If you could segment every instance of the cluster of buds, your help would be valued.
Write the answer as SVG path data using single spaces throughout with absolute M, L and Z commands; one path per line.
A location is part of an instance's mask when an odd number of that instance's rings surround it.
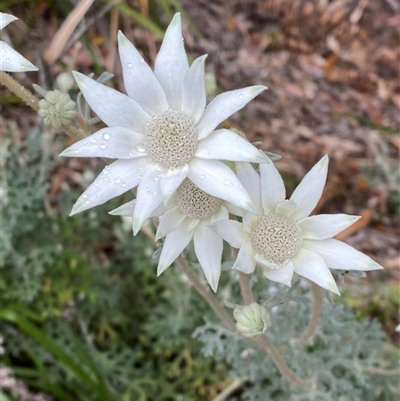
M 71 124 L 77 113 L 76 110 L 76 104 L 70 97 L 67 93 L 63 93 L 56 89 L 55 90 L 46 92 L 44 99 L 40 100 L 39 105 L 39 109 L 38 113 L 44 120 L 45 125 L 51 126 L 57 129 L 59 129 L 63 126 Z

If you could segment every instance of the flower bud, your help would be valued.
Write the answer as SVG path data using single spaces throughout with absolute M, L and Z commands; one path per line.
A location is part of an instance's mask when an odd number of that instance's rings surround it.
M 38 114 L 44 119 L 44 123 L 58 129 L 60 129 L 62 126 L 69 125 L 76 116 L 76 112 L 75 108 L 76 104 L 70 97 L 67 93 L 63 93 L 56 89 L 55 90 L 47 92 L 44 99 L 40 100 L 39 105 L 39 109 Z
M 265 307 L 257 303 L 253 303 L 243 306 L 237 306 L 234 310 L 234 317 L 236 321 L 236 327 L 244 337 L 255 337 L 260 335 L 266 332 L 271 326 L 271 321 L 269 313 Z

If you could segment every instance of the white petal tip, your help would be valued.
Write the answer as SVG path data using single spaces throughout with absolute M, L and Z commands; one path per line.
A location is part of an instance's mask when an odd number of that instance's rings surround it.
M 326 284 L 323 288 L 324 288 L 334 293 L 339 296 L 341 295 L 336 284 L 337 283 L 335 283 L 330 282 Z
M 272 162 L 271 160 L 263 151 L 259 150 L 258 154 L 252 162 L 255 163 L 266 163 L 268 164 Z
M 89 77 L 87 77 L 83 74 L 79 72 L 75 71 L 72 71 L 73 77 L 75 78 L 76 82 L 80 82 L 84 81 L 84 80 Z
M 212 277 L 214 278 L 207 279 L 207 281 L 213 292 L 216 293 L 218 288 L 219 278 L 220 277 Z
M 368 263 L 368 268 L 365 269 L 365 271 L 378 270 L 382 270 L 385 268 L 379 264 L 371 259 L 371 262 Z
M 325 155 L 324 155 L 318 163 L 319 165 L 320 163 L 320 167 L 324 169 L 327 169 L 328 167 L 329 162 L 329 158 L 327 154 Z
M 157 268 L 157 277 L 158 277 L 170 266 L 161 265 L 159 264 Z
M 242 209 L 249 212 L 253 214 L 258 214 L 258 212 L 256 208 L 253 203 L 254 202 L 249 201 L 243 205 Z
M 261 85 L 256 85 L 251 88 L 253 88 L 254 96 L 254 97 L 261 93 L 262 92 L 268 89 L 268 87 Z
M 132 227 L 133 231 L 133 235 L 136 236 L 139 232 L 140 231 L 143 224 L 143 222 L 137 216 L 133 216 Z

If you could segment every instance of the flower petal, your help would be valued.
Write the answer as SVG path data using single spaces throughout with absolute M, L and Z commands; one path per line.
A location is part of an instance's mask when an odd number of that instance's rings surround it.
M 286 200 L 277 204 L 275 209 L 275 213 L 289 217 L 296 209 L 297 211 L 297 205 L 295 202 L 286 199 Z
M 162 201 L 160 186 L 160 173 L 156 165 L 154 165 L 146 171 L 141 180 L 137 190 L 136 205 L 134 210 L 132 226 L 134 235 L 136 235 L 140 230 L 143 224 L 150 216 Z
M 186 164 L 180 168 L 171 169 L 166 173 L 162 175 L 160 183 L 160 187 L 163 201 L 165 205 L 174 194 L 178 188 L 186 178 L 189 172 L 189 166 L 190 165 Z
M 144 60 L 142 56 L 131 42 L 119 30 L 118 37 L 119 56 L 121 60 L 124 84 L 127 94 L 134 100 L 151 116 L 161 113 L 167 110 L 169 106 L 164 92 L 158 80 L 152 70 Z
M 211 223 L 208 227 L 214 231 L 233 247 L 238 249 L 241 248 L 242 244 L 247 241 L 248 237 L 243 231 L 243 227 L 242 223 L 232 220 L 223 220 Z
M 202 159 L 210 159 L 225 160 L 241 162 L 266 163 L 270 162 L 269 158 L 248 141 L 233 131 L 226 129 L 220 129 L 214 131 L 206 138 L 200 141 L 196 151 L 195 156 Z
M 132 99 L 127 96 L 92 79 L 74 70 L 73 75 L 88 104 L 107 126 L 112 127 L 123 127 L 138 132 L 144 132 L 146 122 L 150 121 L 150 116 Z
M 181 110 L 184 78 L 189 67 L 182 36 L 181 20 L 180 13 L 176 13 L 174 17 L 167 29 L 159 52 L 155 61 L 155 67 L 154 72 L 162 87 L 166 95 L 170 107 L 176 110 Z
M 0 12 L 0 30 L 7 26 L 10 23 L 16 20 L 18 20 L 18 18 L 10 14 Z
M 136 204 L 136 200 L 132 200 L 109 212 L 107 212 L 111 215 L 115 215 L 132 217 L 134 213 L 134 211 Z M 164 214 L 168 209 L 165 205 L 161 202 L 159 206 L 150 214 L 149 218 L 154 217 L 156 217 Z
M 328 163 L 329 160 L 326 154 L 305 176 L 293 193 L 290 200 L 296 202 L 297 208 L 289 215 L 294 219 L 299 220 L 310 215 L 316 206 L 322 194 L 325 184 L 327 175 Z
M 246 241 L 241 246 L 239 251 L 235 262 L 231 269 L 234 269 L 240 271 L 246 274 L 250 274 L 254 272 L 256 263 L 253 259 L 253 254 L 254 252 L 250 241 Z
M 314 239 L 321 240 L 331 238 L 350 226 L 356 222 L 361 216 L 355 216 L 344 214 L 325 214 L 323 215 L 318 215 L 307 217 L 298 223 L 303 232 L 303 238 L 310 239 Z
M 178 229 L 187 216 L 181 212 L 180 208 L 181 207 L 177 206 L 172 209 L 166 212 L 161 218 L 159 225 L 157 229 L 156 237 L 156 241 L 164 237 L 174 231 Z
M 198 125 L 198 139 L 200 140 L 205 138 L 222 122 L 236 112 L 241 109 L 250 101 L 267 88 L 265 86 L 257 85 L 236 90 L 230 91 L 220 94 L 213 99 L 207 107 Z
M 236 169 L 237 175 L 239 179 L 242 183 L 245 188 L 248 192 L 259 214 L 262 214 L 261 203 L 261 191 L 260 176 L 251 165 L 250 163 L 242 162 L 237 162 L 236 165 Z
M 193 237 L 193 231 L 188 229 L 190 219 L 188 219 L 181 224 L 180 228 L 167 235 L 164 243 L 159 262 L 157 270 L 157 276 L 161 275 L 175 260 L 183 251 L 189 243 Z
M 305 239 L 302 246 L 318 254 L 322 257 L 329 268 L 344 270 L 359 270 L 366 271 L 383 269 L 383 267 L 381 266 L 366 255 L 358 251 L 346 243 L 333 239 L 315 240 Z
M 188 178 L 202 190 L 212 195 L 225 200 L 235 205 L 251 212 L 256 213 L 256 211 L 250 197 L 233 171 L 221 161 L 211 160 L 204 161 L 195 157 L 189 163 L 189 171 Z
M 270 280 L 280 283 L 281 283 L 289 287 L 291 286 L 291 283 L 294 271 L 294 267 L 293 262 L 289 261 L 281 267 L 275 270 L 273 270 L 263 266 L 263 275 Z
M 222 205 L 216 213 L 211 216 L 210 215 L 210 219 L 211 223 L 223 220 L 225 220 L 229 219 L 229 213 L 227 209 L 227 208 Z
M 220 237 L 202 223 L 199 223 L 194 232 L 194 247 L 197 258 L 205 274 L 207 281 L 215 293 L 217 290 L 218 284 L 221 272 L 221 265 L 223 245 L 223 239 Z
M 128 216 L 132 217 L 134 212 L 134 209 L 136 204 L 136 200 L 131 200 L 133 201 L 130 201 L 109 212 L 108 213 L 108 214 L 113 215 L 124 216 Z
M 33 65 L 30 61 L 25 58 L 6 43 L 0 40 L 0 71 L 13 72 L 17 72 L 36 71 L 39 69 Z
M 301 276 L 306 278 L 310 280 L 323 288 L 333 292 L 340 296 L 335 280 L 332 275 L 323 258 L 319 255 L 311 250 L 302 248 L 292 259 L 295 267 L 295 272 Z
M 204 55 L 197 58 L 192 64 L 186 73 L 183 86 L 183 98 L 181 111 L 191 118 L 194 124 L 197 124 L 205 110 L 206 102 L 206 96 L 204 74 L 204 66 L 207 55 Z
M 273 163 L 265 164 L 260 164 L 261 188 L 261 196 L 263 209 L 265 214 L 270 213 L 275 211 L 277 204 L 284 202 L 286 192 L 284 183 L 281 176 L 279 172 Z
M 62 152 L 59 156 L 72 157 L 100 157 L 120 159 L 127 159 L 146 156 L 148 155 L 144 150 L 144 135 L 139 133 L 134 132 L 128 129 L 120 127 L 114 127 L 110 128 L 104 128 L 85 138 L 77 142 Z
M 138 185 L 140 178 L 141 171 L 149 167 L 148 161 L 144 158 L 139 158 L 141 159 L 118 160 L 110 165 L 106 166 L 95 180 L 77 200 L 70 214 L 71 216 L 98 205 L 101 205 L 109 200 L 126 192 Z

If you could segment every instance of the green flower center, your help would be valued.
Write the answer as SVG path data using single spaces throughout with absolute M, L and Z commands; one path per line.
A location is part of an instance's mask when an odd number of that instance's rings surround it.
M 192 121 L 184 114 L 170 109 L 162 114 L 155 116 L 151 122 L 147 123 L 145 130 L 146 141 L 145 146 L 146 151 L 152 159 L 163 167 L 168 168 L 175 168 L 183 165 L 190 161 L 194 155 L 197 147 L 197 131 Z
M 285 216 L 271 213 L 265 216 L 259 217 L 253 226 L 250 238 L 254 250 L 265 258 L 265 260 L 280 264 L 291 258 L 300 250 L 302 243 L 302 231 L 295 221 Z
M 194 184 L 188 179 L 185 180 L 178 189 L 178 204 L 182 212 L 192 219 L 205 219 L 216 213 L 222 205 L 223 201 L 222 199 L 215 197 L 203 191 Z

